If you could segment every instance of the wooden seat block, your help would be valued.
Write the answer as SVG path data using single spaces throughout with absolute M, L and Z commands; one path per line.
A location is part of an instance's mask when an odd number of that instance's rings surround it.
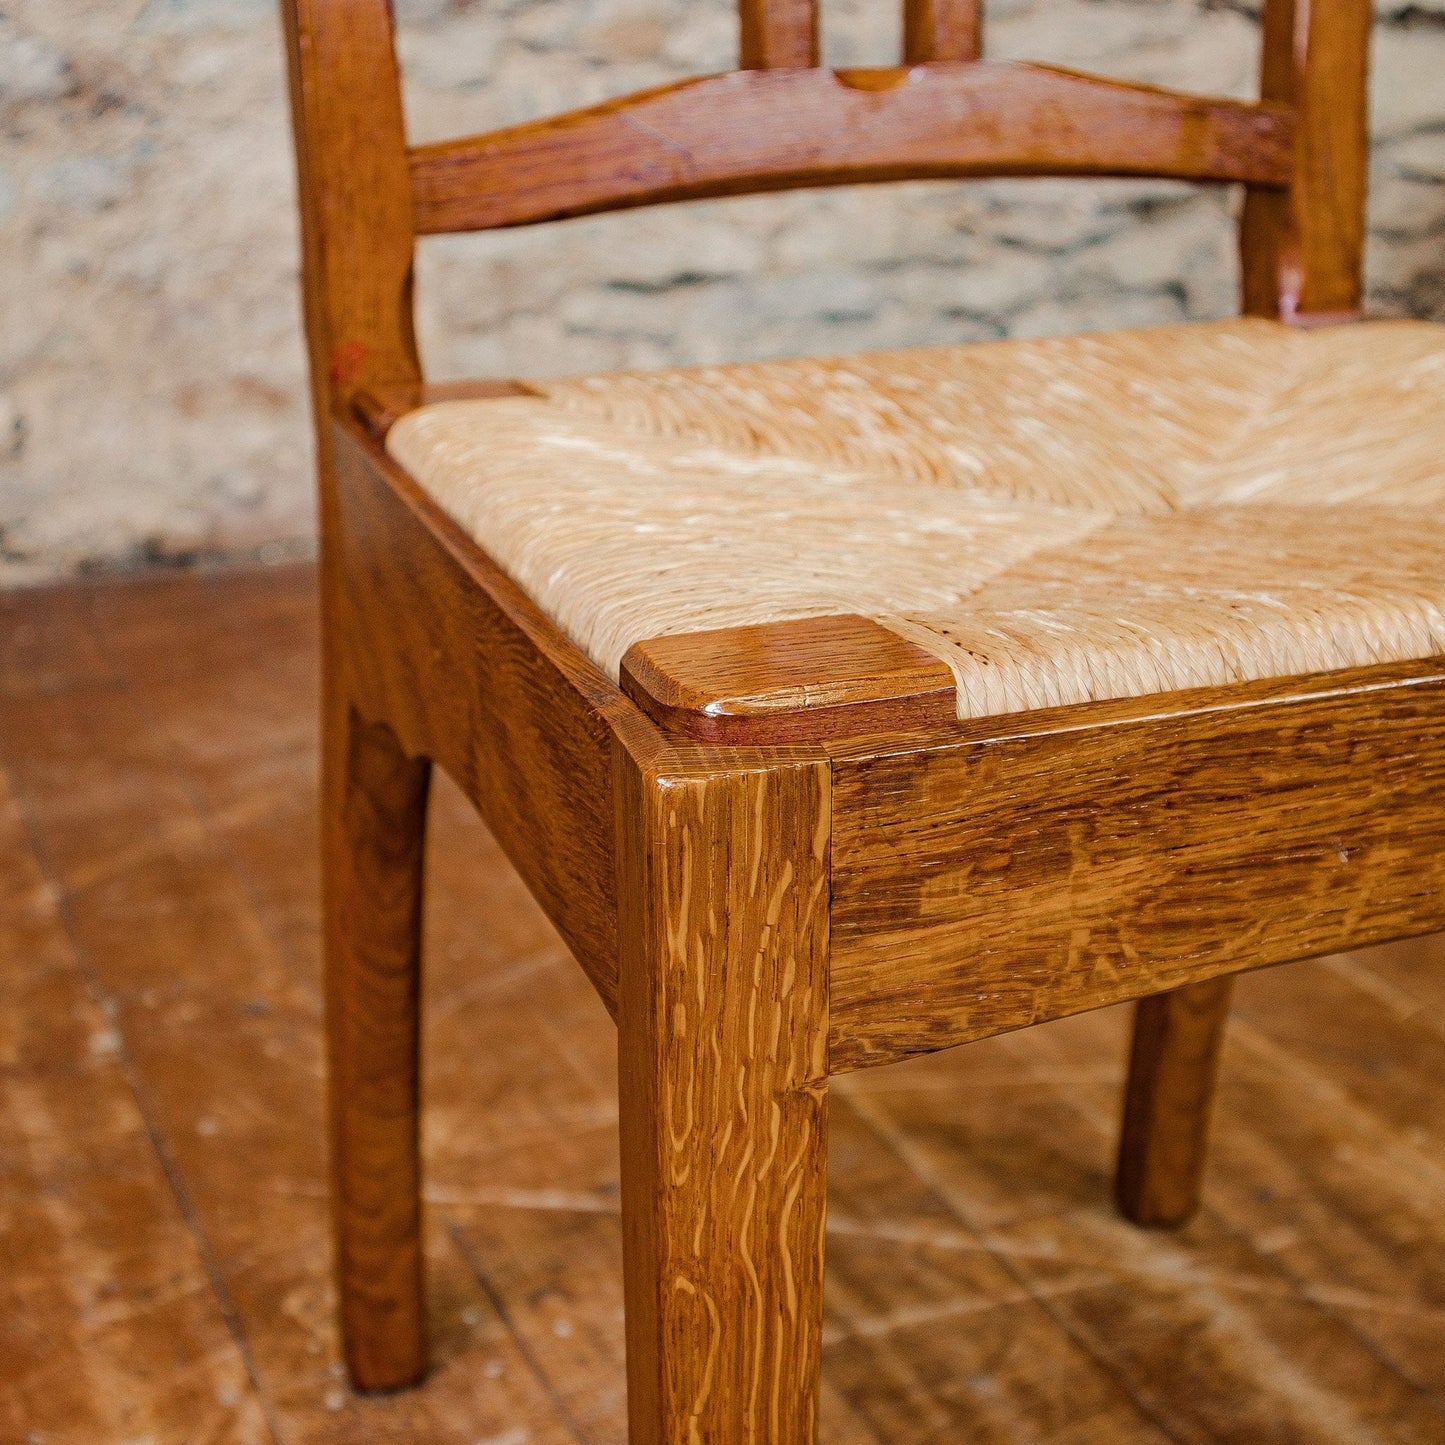
M 771 715 L 767 737 L 831 736 L 845 711 L 871 705 L 880 723 L 927 723 L 950 671 L 960 719 L 1428 658 L 1445 650 L 1445 325 L 1398 321 L 1309 330 L 1248 318 L 1216 323 L 787 361 L 580 376 L 536 383 L 534 396 L 432 404 L 401 417 L 386 437 L 390 453 L 609 676 L 635 644 L 631 695 L 669 725 L 711 740 L 765 735 L 738 717 Z M 908 705 L 879 710 L 878 686 L 918 689 L 904 639 L 922 649 L 940 682 Z M 873 629 L 817 618 L 872 618 Z
M 815 740 L 844 733 L 911 729 L 945 724 L 956 715 L 954 676 L 944 662 L 909 641 L 866 617 L 842 616 L 734 628 L 653 639 L 633 645 L 622 660 L 622 690 L 662 726 L 702 740 L 743 743 Z

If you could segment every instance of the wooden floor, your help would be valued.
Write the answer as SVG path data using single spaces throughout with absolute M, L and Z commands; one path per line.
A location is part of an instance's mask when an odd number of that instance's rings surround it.
M 103 584 L 0 599 L 0 1441 L 53 1445 L 168 1445 L 172 1442 L 418 1442 L 464 1445 L 623 1440 L 613 1030 L 587 984 L 450 783 L 437 787 L 429 939 L 426 1142 L 435 1373 L 424 1389 L 395 1398 L 356 1399 L 346 1390 L 332 1334 L 324 1181 L 315 836 L 315 634 L 310 572 L 293 571 Z M 1117 1221 L 1106 1202 L 1127 1016 L 1113 1010 L 839 1081 L 832 1121 L 825 1422 L 829 1442 L 1445 1442 L 1445 947 L 1439 940 L 1273 970 L 1243 979 L 1224 1061 L 1218 1126 L 1203 1215 L 1180 1235 L 1144 1234 Z

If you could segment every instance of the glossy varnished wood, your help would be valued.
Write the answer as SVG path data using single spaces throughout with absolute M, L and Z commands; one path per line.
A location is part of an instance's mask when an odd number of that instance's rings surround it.
M 363 1389 L 387 1391 L 417 1382 L 425 1368 L 418 1118 L 422 870 L 429 763 L 406 755 L 388 726 L 365 722 L 349 710 L 326 721 L 338 734 L 325 750 L 337 773 L 323 780 L 325 947 L 335 1243 L 344 1348 L 353 1380 Z
M 1373 13 L 1369 0 L 1272 0 L 1263 11 L 1262 97 L 1294 108 L 1299 118 L 1292 179 L 1288 190 L 1250 189 L 1241 226 L 1245 311 L 1305 324 L 1354 319 L 1361 306 L 1368 150 L 1366 89 Z
M 1176 1227 L 1186 1222 L 1199 1208 L 1210 1112 L 1234 979 L 1227 975 L 1142 999 L 1136 1007 L 1116 1180 L 1116 1201 L 1124 1216 L 1142 1225 Z
M 590 987 L 452 780 L 437 774 L 430 819 L 425 1146 L 433 1371 L 423 1389 L 376 1397 L 343 1390 L 328 1287 L 318 890 L 308 840 L 316 830 L 316 602 L 309 568 L 152 578 L 0 596 L 0 763 L 10 779 L 0 901 L 0 1095 L 9 1145 L 0 1161 L 8 1227 L 0 1232 L 0 1439 L 291 1441 L 472 1445 L 479 1440 L 625 1439 L 613 1029 Z M 1077 1437 L 1107 1445 L 1367 1438 L 1434 1445 L 1445 1383 L 1439 1264 L 1445 1257 L 1445 1038 L 1440 1030 L 1444 952 L 1438 939 L 1252 973 L 1238 981 L 1203 1207 L 1180 1235 L 1126 1230 L 1103 1210 L 1126 1047 L 1126 1012 L 1110 1009 L 834 1081 L 829 1093 L 828 1312 L 824 1335 L 823 1439 L 829 1444 Z
M 410 161 L 417 231 L 425 234 L 521 225 L 634 206 L 774 189 L 910 179 L 1033 175 L 1158 176 L 1283 186 L 1291 176 L 1293 115 L 1284 107 L 1181 94 L 1032 64 L 984 62 L 866 70 L 745 71 L 690 80 L 504 131 L 416 148 Z
M 622 690 L 663 728 L 702 740 L 741 743 L 817 741 L 830 736 L 943 725 L 955 716 L 955 683 L 949 668 L 938 659 L 887 628 L 860 616 L 817 618 L 649 640 L 632 646 L 622 660 Z
M 636 205 L 798 186 L 993 175 L 1154 175 L 1249 185 L 1243 237 L 1247 308 L 1308 323 L 1351 314 L 1359 298 L 1366 0 L 1268 0 L 1262 104 L 1183 95 L 1037 66 L 979 62 L 978 7 L 965 0 L 909 0 L 903 68 L 820 71 L 812 0 L 742 0 L 740 73 L 700 78 L 511 130 L 407 151 L 387 0 L 283 0 L 302 191 L 305 291 L 321 479 L 327 962 L 339 1279 L 354 1380 L 402 1384 L 422 1367 L 416 1051 L 422 805 L 429 759 L 461 783 L 619 1021 L 628 1368 L 633 1439 L 807 1441 L 817 1428 L 825 1076 L 1126 999 L 1170 993 L 1141 1012 L 1121 1166 L 1121 1202 L 1138 1217 L 1177 1218 L 1195 1184 L 1221 1010 L 1206 1007 L 1230 972 L 1445 923 L 1441 884 L 1442 678 L 1432 664 L 964 725 L 949 718 L 940 668 L 846 619 L 777 639 L 668 639 L 635 650 L 621 691 L 385 455 L 380 442 L 394 417 L 429 398 L 412 336 L 411 281 L 415 234 L 516 225 Z M 1395 1421 L 1409 1412 L 1399 1381 L 1375 1378 L 1372 1395 Z M 1139 1392 L 1100 1406 L 1112 1442 Z M 882 1110 L 857 1112 L 886 1136 Z M 468 1417 L 470 1439 L 498 1433 Z
M 421 376 L 412 309 L 415 225 L 406 155 L 404 122 L 389 5 L 383 0 L 282 0 L 301 204 L 304 275 L 303 295 L 318 445 L 323 453 L 330 438 L 323 420 L 362 387 L 419 383 Z
M 644 737 L 651 731 L 643 715 L 589 663 L 358 426 L 337 423 L 335 552 L 348 623 L 339 635 L 355 705 L 372 720 L 386 718 L 412 754 L 433 758 L 463 785 L 611 1009 L 616 1007 L 617 941 L 611 750 L 615 736 Z
M 1445 663 L 1421 662 L 1305 680 L 1248 685 L 973 724 L 931 747 L 897 741 L 868 756 L 866 742 L 836 748 L 834 788 L 831 1052 L 835 1070 L 876 1063 L 1244 969 L 1441 928 L 1445 914 Z
M 827 1049 L 829 770 L 826 762 L 728 756 L 635 755 L 618 748 L 622 964 L 618 1022 L 630 1439 L 636 1445 L 710 1440 L 804 1445 L 817 1437 L 821 1360 Z

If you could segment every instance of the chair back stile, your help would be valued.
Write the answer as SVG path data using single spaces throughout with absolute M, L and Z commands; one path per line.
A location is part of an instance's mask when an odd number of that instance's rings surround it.
M 1267 0 L 1263 16 L 1262 99 L 1290 106 L 1298 116 L 1293 173 L 1287 189 L 1252 188 L 1247 195 L 1241 231 L 1245 312 L 1303 324 L 1353 319 L 1361 307 L 1368 156 L 1368 70 L 1373 11 L 1369 0 Z
M 1261 101 L 1254 104 L 1131 85 L 1050 67 L 981 61 L 981 0 L 904 0 L 904 66 L 839 72 L 819 70 L 817 0 L 740 0 L 741 71 L 678 83 L 537 123 L 435 145 L 407 147 L 389 0 L 283 0 L 302 201 L 307 326 L 317 419 L 348 406 L 362 390 L 419 385 L 422 378 L 411 316 L 416 235 L 511 226 L 665 201 L 796 187 L 905 179 L 1010 175 L 1153 176 L 1246 184 L 1242 229 L 1244 310 L 1301 324 L 1356 315 L 1360 304 L 1366 161 L 1366 81 L 1371 0 L 1265 0 Z
M 328 474 L 329 417 L 346 407 L 362 389 L 420 382 L 421 370 L 413 319 L 415 224 L 400 81 L 389 0 L 281 0 L 292 104 L 302 227 L 303 294 L 315 424 L 323 478 Z

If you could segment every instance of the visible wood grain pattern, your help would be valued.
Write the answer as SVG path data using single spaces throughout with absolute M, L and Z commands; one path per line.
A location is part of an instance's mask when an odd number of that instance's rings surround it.
M 653 203 L 794 187 L 919 179 L 1042 174 L 1148 176 L 1284 185 L 1290 178 L 1293 120 L 1287 108 L 1169 92 L 1020 62 L 981 62 L 976 64 L 842 71 L 739 72 L 691 80 L 491 134 L 420 147 L 410 152 L 416 224 L 420 233 L 472 230 L 525 224 Z
M 835 1070 L 858 1067 L 1252 967 L 1439 929 L 1445 918 L 1445 665 L 1423 662 L 1301 681 L 1211 690 L 1101 709 L 1092 728 L 1086 707 L 1002 721 L 925 750 L 899 743 L 877 756 L 840 756 L 835 765 L 831 1061 Z
M 1425 1121 L 1413 1088 L 1440 1048 L 1402 1026 L 1377 1027 L 1385 1010 L 1362 992 L 1324 990 L 1323 1008 L 1311 1006 L 1330 976 L 1326 965 L 1307 963 L 1243 977 L 1223 1073 L 1215 1165 L 1202 1211 L 1182 1234 L 1133 1230 L 1097 1207 L 1111 1152 L 1127 1012 L 1108 1010 L 834 1081 L 833 1114 L 857 1110 L 873 1135 L 929 1184 L 932 1211 L 917 1210 L 909 1239 L 934 1243 L 903 1262 L 945 1261 L 943 1241 L 987 1247 L 1087 1353 L 1104 1361 L 1165 1439 L 1250 1445 L 1262 1440 L 1432 1440 L 1439 1434 L 1441 1363 L 1425 1357 L 1445 1336 L 1432 1301 L 1442 1230 L 1426 1220 L 1403 1178 L 1379 1188 L 1396 1166 L 1426 1174 L 1440 1146 L 1440 1121 Z M 926 1323 L 900 1340 L 900 1382 L 923 1376 L 953 1330 L 986 1326 L 986 1314 L 941 1319 L 918 1311 Z M 1139 1439 L 1139 1425 L 1108 1420 L 1085 1394 L 1054 1430 L 1100 1444 Z M 1404 1112 L 1387 1128 L 1376 1111 L 1387 1097 L 1425 1129 L 1414 1149 L 1404 1141 Z M 1030 1437 L 1007 1415 L 987 1417 L 1000 1441 Z M 883 1239 L 899 1239 L 895 1211 L 884 1206 Z M 968 1437 L 977 1417 L 937 1438 Z M 1041 1361 L 1018 1378 L 1043 1381 Z M 1247 1021 L 1251 1015 L 1276 1029 L 1267 1036 Z M 1369 1106 L 1358 1091 L 1375 1074 Z
M 358 719 L 343 694 L 329 700 L 324 757 L 323 871 L 326 997 L 336 1269 L 344 1349 L 353 1381 L 364 1390 L 389 1390 L 417 1382 L 426 1368 L 422 1269 L 419 1129 L 419 1026 L 423 844 L 430 765 L 405 753 L 387 726 Z
M 1199 1207 L 1211 1106 L 1234 979 L 1226 975 L 1140 1000 L 1137 1004 L 1116 1176 L 1116 1202 L 1125 1216 L 1137 1224 L 1173 1227 L 1185 1223 Z
M 745 70 L 809 67 L 817 65 L 819 41 L 817 0 L 739 0 L 740 30 L 740 65 Z
M 633 645 L 622 660 L 622 690 L 660 725 L 694 738 L 724 742 L 809 741 L 842 733 L 947 724 L 956 714 L 954 675 L 943 662 L 885 627 L 856 615 L 733 628 L 653 639 Z
M 0 745 L 46 873 L 39 894 L 10 854 L 4 872 L 24 910 L 56 911 L 103 984 L 96 1010 L 80 1012 L 27 921 L 0 944 L 40 967 L 32 1010 L 0 1009 L 0 1053 L 22 1124 L 0 1164 L 8 1217 L 92 1229 L 106 1214 L 66 1208 L 76 1198 L 113 1199 L 122 1261 L 93 1295 L 76 1254 L 3 1230 L 5 1341 L 38 1337 L 47 1374 L 37 1389 L 16 1388 L 19 1355 L 0 1353 L 0 1437 L 108 1440 L 118 1411 L 162 1445 L 193 1445 L 198 1427 L 219 1445 L 387 1440 L 402 1445 L 467 1445 L 525 1434 L 542 1445 L 625 1438 L 612 1027 L 554 933 L 450 779 L 438 777 L 431 813 L 426 1137 L 434 1371 L 422 1390 L 358 1398 L 337 1377 L 326 1242 L 317 888 L 314 880 L 316 604 L 307 568 L 109 582 L 0 597 L 0 642 L 26 654 L 0 685 Z M 1445 1145 L 1445 1039 L 1437 1000 L 1445 953 L 1439 940 L 1253 973 L 1239 980 L 1203 1210 L 1181 1235 L 1134 1232 L 1104 1212 L 1128 1017 L 1110 1009 L 836 1081 L 829 1098 L 829 1232 L 823 1437 L 831 1445 L 883 1440 L 1074 1439 L 1105 1445 L 1369 1438 L 1435 1445 L 1445 1393 L 1445 1326 L 1439 1307 L 1445 1246 L 1445 1183 L 1433 1162 Z M 123 1116 L 87 1086 L 114 1067 L 118 1038 L 148 1131 L 211 1271 L 194 1289 L 169 1254 L 148 1275 L 131 1230 L 162 1225 L 164 1214 L 111 1192 L 126 1169 L 90 1149 L 93 1128 Z M 201 1320 L 221 1291 L 252 1379 L 192 1372 L 190 1360 L 225 1366 Z M 180 1372 L 124 1370 L 106 1380 L 106 1361 L 152 1359 L 137 1330 Z M 38 1047 L 10 1047 L 24 1013 Z M 75 1041 L 80 1076 L 54 1050 Z
M 1355 318 L 1361 305 L 1368 153 L 1368 61 L 1373 15 L 1370 0 L 1268 0 L 1263 13 L 1262 97 L 1294 107 L 1299 117 L 1293 177 L 1288 191 L 1251 189 L 1247 196 L 1241 230 L 1245 311 L 1305 324 Z
M 1135 87 L 1038 66 L 967 63 L 977 52 L 977 7 L 953 0 L 908 5 L 908 68 L 820 72 L 811 0 L 742 0 L 743 72 L 671 86 L 505 132 L 406 152 L 389 9 L 384 0 L 284 0 L 304 216 L 306 302 L 321 478 L 332 1072 L 342 1269 L 353 1370 L 361 1384 L 401 1384 L 421 1369 L 415 1045 L 422 806 L 430 758 L 460 780 L 620 1021 L 628 1355 L 633 1439 L 810 1441 L 816 1433 L 820 1342 L 824 1083 L 827 1073 L 1167 989 L 1196 989 L 1241 968 L 1445 923 L 1438 796 L 1445 748 L 1445 677 L 1425 666 L 961 726 L 939 713 L 931 666 L 835 638 L 808 657 L 703 656 L 671 643 L 641 649 L 628 685 L 669 728 L 666 739 L 380 450 L 397 411 L 426 399 L 410 317 L 414 233 L 521 224 L 662 201 L 809 185 L 982 175 L 1158 175 L 1250 185 L 1243 235 L 1247 305 L 1288 320 L 1325 321 L 1356 308 L 1362 216 L 1365 4 L 1270 0 L 1261 106 Z M 1122 1194 L 1138 1213 L 1178 1208 L 1153 1196 L 1169 1156 L 1196 1163 L 1208 1048 L 1175 1017 L 1187 994 L 1145 1010 L 1127 1154 L 1147 1178 Z M 803 747 L 745 754 L 685 734 L 798 739 Z M 1371 1390 L 1396 1422 L 1409 1412 L 1397 1381 Z
M 348 652 L 347 670 L 358 704 L 374 719 L 386 718 L 411 753 L 432 758 L 462 784 L 611 1009 L 616 995 L 616 915 L 611 751 L 614 735 L 645 736 L 651 731 L 642 715 L 376 446 L 348 427 L 338 426 L 336 544 L 349 623 L 335 644 Z
M 200 1439 L 230 1445 L 261 1440 L 266 1429 L 265 1407 L 207 1276 L 202 1250 L 172 1189 L 131 1083 L 125 1044 L 63 924 L 64 900 L 33 852 L 22 807 L 0 765 L 0 1220 L 0 1439 L 102 1441 L 146 1438 L 165 1445 Z M 50 624 L 33 604 L 27 610 L 37 623 Z
M 298 168 L 303 244 L 303 290 L 317 440 L 323 454 L 330 438 L 324 420 L 360 387 L 420 381 L 412 308 L 414 228 L 401 97 L 388 0 L 281 0 Z
M 983 52 L 983 0 L 903 0 L 903 59 L 909 65 L 928 62 L 966 62 L 979 60 Z
M 42 1299 L 70 1300 L 84 1320 L 73 1344 L 99 1368 L 131 1329 L 156 1331 L 157 1368 L 142 1349 L 123 1359 L 120 1392 L 96 1400 L 99 1411 L 152 1401 L 154 1426 L 139 1411 L 114 1435 L 91 1427 L 52 1392 L 26 1426 L 50 1440 L 109 1441 L 141 1427 L 160 1445 L 260 1445 L 297 1441 L 326 1445 L 382 1440 L 428 1445 L 474 1445 L 525 1427 L 540 1445 L 572 1441 L 549 1395 L 442 1219 L 427 1233 L 433 1368 L 424 1389 L 378 1397 L 348 1391 L 338 1351 L 328 1234 L 318 853 L 315 582 L 309 571 L 149 578 L 87 589 L 89 624 L 118 680 L 97 684 L 77 665 L 63 684 L 0 698 L 0 753 L 12 764 L 53 895 L 88 969 L 108 1025 L 87 1057 L 123 1061 L 155 1155 L 205 1263 L 205 1284 L 193 1284 L 176 1252 L 149 1270 L 130 1246 L 92 1294 L 59 1256 L 32 1256 L 22 1275 L 33 1308 Z M 191 1365 L 198 1347 L 219 1368 L 226 1358 L 196 1313 L 210 1300 L 225 1318 L 265 1412 L 259 1421 L 242 1384 Z M 518 900 L 494 852 L 479 876 L 498 903 L 472 915 L 473 941 L 504 939 Z M 76 1135 L 59 1131 L 35 1155 L 52 1185 L 75 1178 Z M 530 933 L 513 931 L 524 954 L 551 931 L 523 897 Z M 457 940 L 444 935 L 430 959 L 434 990 Z M 8 1395 L 7 1356 L 0 1355 L 0 1402 Z M 29 600 L 46 617 L 53 606 L 43 593 Z M 50 1356 L 61 1365 L 63 1341 L 49 1340 Z M 7 1194 L 16 1178 L 0 1163 Z M 74 1096 L 75 1079 L 55 1080 Z
M 623 953 L 619 1002 L 619 1063 L 630 1439 L 636 1445 L 709 1440 L 804 1445 L 816 1439 L 821 1346 L 826 1109 L 829 796 L 826 763 L 667 772 L 667 760 L 642 761 L 619 749 L 620 923 Z

